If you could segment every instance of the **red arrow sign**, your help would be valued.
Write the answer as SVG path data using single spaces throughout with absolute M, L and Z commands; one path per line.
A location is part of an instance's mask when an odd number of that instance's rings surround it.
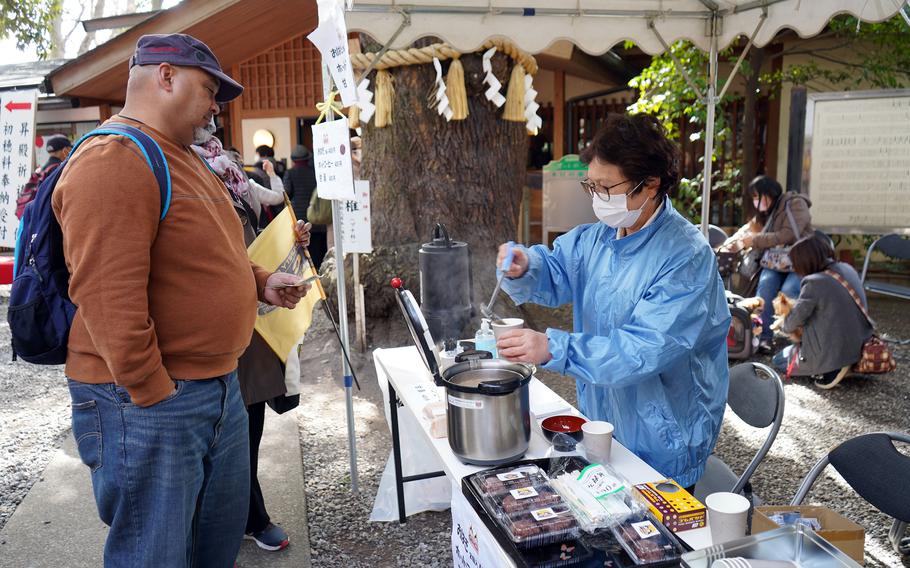
M 32 103 L 15 103 L 10 101 L 4 106 L 8 111 L 21 110 L 28 110 L 32 108 Z

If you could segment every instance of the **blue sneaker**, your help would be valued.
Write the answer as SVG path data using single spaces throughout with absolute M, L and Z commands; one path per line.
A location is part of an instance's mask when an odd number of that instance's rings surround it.
M 272 551 L 277 551 L 286 548 L 289 544 L 289 538 L 287 533 L 281 528 L 271 523 L 269 523 L 265 529 L 259 532 L 245 535 L 244 538 L 254 540 L 259 547 L 265 550 Z

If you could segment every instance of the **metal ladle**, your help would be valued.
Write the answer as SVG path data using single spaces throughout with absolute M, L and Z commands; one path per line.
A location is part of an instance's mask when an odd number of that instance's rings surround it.
M 493 323 L 504 324 L 503 319 L 493 312 L 492 308 L 495 303 L 503 281 L 506 272 L 511 265 L 514 257 L 514 247 L 515 243 L 510 240 L 507 244 L 506 254 L 500 267 L 501 273 L 498 279 L 492 295 L 488 304 L 481 304 L 481 310 L 482 314 L 493 321 Z

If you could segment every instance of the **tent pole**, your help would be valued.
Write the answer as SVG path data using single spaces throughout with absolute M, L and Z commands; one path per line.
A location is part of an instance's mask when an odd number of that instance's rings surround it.
M 342 230 L 339 222 L 340 218 L 341 200 L 332 200 L 333 227 L 336 268 L 338 305 L 338 321 L 342 343 L 343 353 L 350 353 L 350 348 L 346 302 L 345 271 L 344 254 L 342 240 Z M 348 436 L 351 488 L 352 492 L 359 493 L 359 488 L 355 426 L 353 408 L 353 379 L 352 370 L 348 363 L 347 356 L 342 361 Z M 328 100 L 332 89 L 332 79 L 328 68 L 323 61 L 322 70 L 322 80 L 324 96 L 324 100 Z
M 705 145 L 701 223 L 703 233 L 707 239 L 709 222 L 711 190 L 712 163 L 714 140 L 716 99 L 717 69 L 718 57 L 717 20 L 714 16 L 711 25 L 711 32 L 712 36 L 710 42 L 708 88 L 706 97 L 707 115 L 705 127 Z

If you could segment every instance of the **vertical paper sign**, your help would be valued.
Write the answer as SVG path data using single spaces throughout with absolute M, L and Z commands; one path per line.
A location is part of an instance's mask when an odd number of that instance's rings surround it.
M 312 127 L 313 141 L 314 163 L 319 197 L 324 199 L 345 200 L 351 200 L 355 199 L 351 155 L 351 146 L 347 119 L 343 117 L 336 120 L 317 124 Z
M 38 90 L 24 90 L 22 91 L 7 91 L 0 94 L 0 137 L 2 141 L 0 148 L 0 246 L 14 247 L 18 221 L 15 214 L 17 197 L 31 175 L 34 146 L 34 132 Z
M 318 9 L 320 22 L 317 28 L 306 37 L 320 50 L 324 63 L 328 68 L 345 107 L 349 106 L 357 102 L 358 98 L 356 87 L 354 80 L 348 45 L 346 26 L 341 3 L 329 2 L 319 2 Z
M 341 215 L 340 221 L 343 246 L 345 253 L 372 253 L 370 207 L 370 196 L 369 181 L 365 180 L 354 180 L 355 199 L 342 202 L 340 207 Z

